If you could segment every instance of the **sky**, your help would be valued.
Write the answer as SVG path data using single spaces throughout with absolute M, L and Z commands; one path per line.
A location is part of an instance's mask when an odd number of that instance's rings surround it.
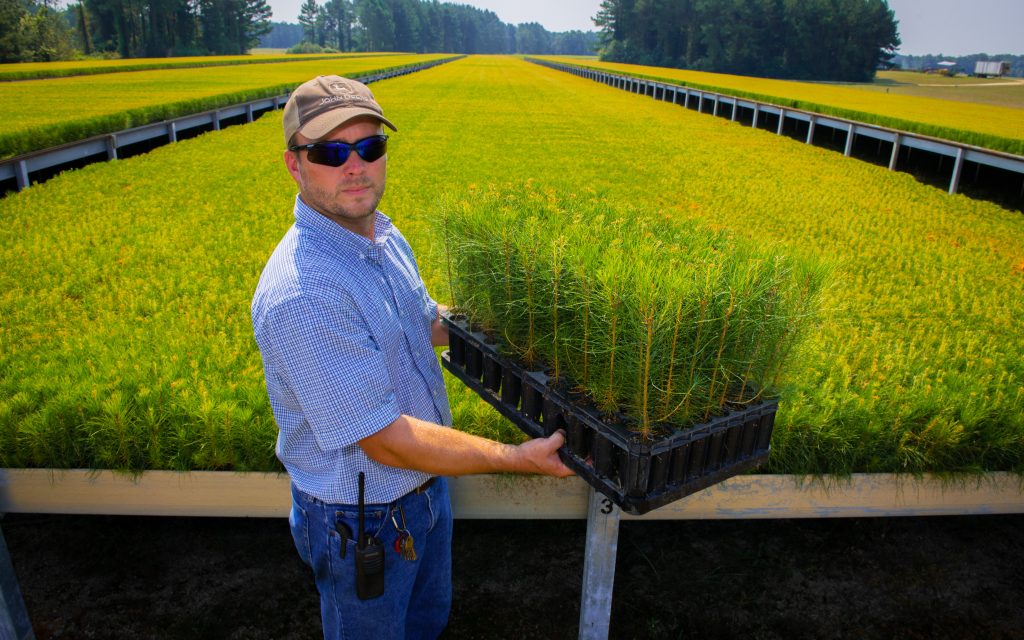
M 895 13 L 902 42 L 899 53 L 910 55 L 939 54 L 950 56 L 978 53 L 1024 55 L 1024 0 L 889 0 L 889 6 Z M 549 31 L 591 30 L 595 28 L 591 19 L 598 11 L 601 0 L 458 0 L 457 4 L 466 4 L 493 11 L 505 23 L 539 22 Z M 269 0 L 276 21 L 296 22 L 302 0 Z

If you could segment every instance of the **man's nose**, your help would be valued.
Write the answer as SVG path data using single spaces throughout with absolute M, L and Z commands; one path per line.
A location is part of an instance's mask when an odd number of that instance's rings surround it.
M 363 171 L 368 163 L 360 157 L 356 151 L 352 150 L 340 168 L 347 173 L 355 173 Z

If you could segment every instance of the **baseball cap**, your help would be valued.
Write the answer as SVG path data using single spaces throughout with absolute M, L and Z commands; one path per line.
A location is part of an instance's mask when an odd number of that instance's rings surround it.
M 290 144 L 297 131 L 310 140 L 318 140 L 337 127 L 356 117 L 365 116 L 373 117 L 397 132 L 396 127 L 384 116 L 381 108 L 366 85 L 357 81 L 335 75 L 326 75 L 317 77 L 301 85 L 292 92 L 284 108 L 283 125 L 286 145 Z

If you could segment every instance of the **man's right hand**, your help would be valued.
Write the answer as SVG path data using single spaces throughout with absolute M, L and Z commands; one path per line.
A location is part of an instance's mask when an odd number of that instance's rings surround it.
M 559 430 L 549 437 L 532 439 L 518 446 L 523 465 L 521 472 L 548 475 L 561 478 L 576 475 L 573 471 L 562 462 L 557 453 L 558 449 L 564 445 L 566 437 L 564 430 Z

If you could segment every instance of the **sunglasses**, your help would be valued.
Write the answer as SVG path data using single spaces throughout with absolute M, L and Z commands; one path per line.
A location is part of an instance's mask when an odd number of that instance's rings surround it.
M 289 147 L 290 151 L 306 150 L 309 161 L 316 164 L 338 167 L 346 163 L 353 149 L 364 162 L 373 163 L 386 154 L 388 135 L 379 134 L 361 139 L 353 143 L 348 143 L 337 141 L 318 142 L 304 145 L 294 145 Z

